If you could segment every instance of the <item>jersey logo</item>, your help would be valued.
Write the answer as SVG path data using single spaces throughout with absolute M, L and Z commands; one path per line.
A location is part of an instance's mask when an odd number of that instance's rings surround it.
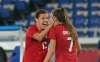
M 70 33 L 69 31 L 64 31 L 62 32 L 64 36 L 67 35 L 71 34 Z
M 47 46 L 47 42 L 45 40 L 42 44 L 42 46 L 43 50 L 49 48 Z

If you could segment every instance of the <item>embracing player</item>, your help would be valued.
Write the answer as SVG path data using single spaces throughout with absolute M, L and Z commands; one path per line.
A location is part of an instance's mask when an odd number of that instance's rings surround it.
M 50 40 L 50 47 L 46 57 L 45 56 L 44 62 L 49 62 L 53 54 L 55 53 L 56 61 L 54 62 L 78 62 L 78 56 L 80 49 L 80 47 L 78 41 L 78 37 L 75 29 L 72 24 L 71 25 L 67 12 L 63 9 L 65 8 L 58 8 L 60 9 L 55 9 L 53 13 L 52 12 L 53 16 L 54 17 L 52 17 L 55 22 L 54 24 L 54 28 L 51 29 L 48 35 L 48 36 Z
M 26 33 L 26 40 L 25 45 L 26 43 L 25 50 L 23 60 L 23 62 L 43 62 L 43 58 L 44 59 L 46 54 L 48 50 L 48 46 L 49 40 L 46 35 L 47 35 L 48 32 L 51 27 L 52 27 L 53 23 L 53 22 L 49 24 L 48 25 L 49 16 L 47 11 L 43 10 L 38 10 L 35 16 L 35 24 L 29 27 L 29 28 Z

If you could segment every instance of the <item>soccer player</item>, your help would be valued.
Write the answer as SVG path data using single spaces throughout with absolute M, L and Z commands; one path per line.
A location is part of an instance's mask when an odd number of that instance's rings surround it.
M 25 50 L 23 60 L 23 62 L 43 62 L 43 60 L 48 50 L 48 45 L 49 41 L 46 35 L 47 35 L 48 32 L 51 27 L 52 27 L 53 23 L 52 21 L 50 24 L 48 23 L 49 17 L 48 12 L 44 10 L 40 10 L 38 11 L 37 12 L 35 16 L 35 24 L 29 27 L 26 33 L 26 40 L 25 45 L 26 43 Z
M 78 40 L 77 34 L 75 29 L 70 22 L 67 12 L 62 8 L 61 8 L 54 10 L 53 15 L 53 19 L 55 23 L 54 24 L 54 28 L 51 29 L 48 36 L 49 36 L 50 40 L 50 47 L 48 52 L 43 62 L 49 62 L 53 54 L 55 53 L 56 62 L 78 62 L 78 56 L 80 49 L 79 45 Z

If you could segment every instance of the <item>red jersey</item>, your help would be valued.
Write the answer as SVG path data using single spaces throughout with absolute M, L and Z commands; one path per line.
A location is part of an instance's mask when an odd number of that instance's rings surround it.
M 54 27 L 54 28 L 50 30 L 49 35 L 50 40 L 51 39 L 55 39 L 56 41 L 56 48 L 55 52 L 56 50 L 55 56 L 56 54 L 56 62 L 78 62 L 77 55 L 77 49 L 76 45 L 77 47 L 76 43 L 74 46 L 73 44 L 72 51 L 69 51 L 71 41 L 70 32 L 68 31 L 68 27 L 67 29 L 63 24 L 61 24 Z M 78 39 L 74 40 L 77 41 L 77 40 Z
M 26 45 L 23 59 L 23 62 L 43 62 L 43 58 L 44 59 L 48 49 L 48 45 L 49 41 L 48 38 L 45 38 L 41 41 L 43 42 L 38 42 L 38 41 L 32 38 L 32 37 L 35 33 L 39 33 L 41 31 L 38 30 L 36 26 L 33 26 L 29 27 L 28 31 L 26 33 Z

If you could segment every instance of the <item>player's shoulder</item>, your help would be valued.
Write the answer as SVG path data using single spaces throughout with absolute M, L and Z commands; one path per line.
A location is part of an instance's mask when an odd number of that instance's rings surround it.
M 55 30 L 54 27 L 50 29 L 49 32 L 53 32 Z
M 53 27 L 49 30 L 52 31 L 57 31 L 55 30 L 60 28 L 60 25 L 57 25 Z
M 37 27 L 35 25 L 31 25 L 27 30 L 28 31 L 32 31 Z
M 65 25 L 63 24 L 59 24 L 55 26 L 55 29 L 59 29 L 65 27 Z

